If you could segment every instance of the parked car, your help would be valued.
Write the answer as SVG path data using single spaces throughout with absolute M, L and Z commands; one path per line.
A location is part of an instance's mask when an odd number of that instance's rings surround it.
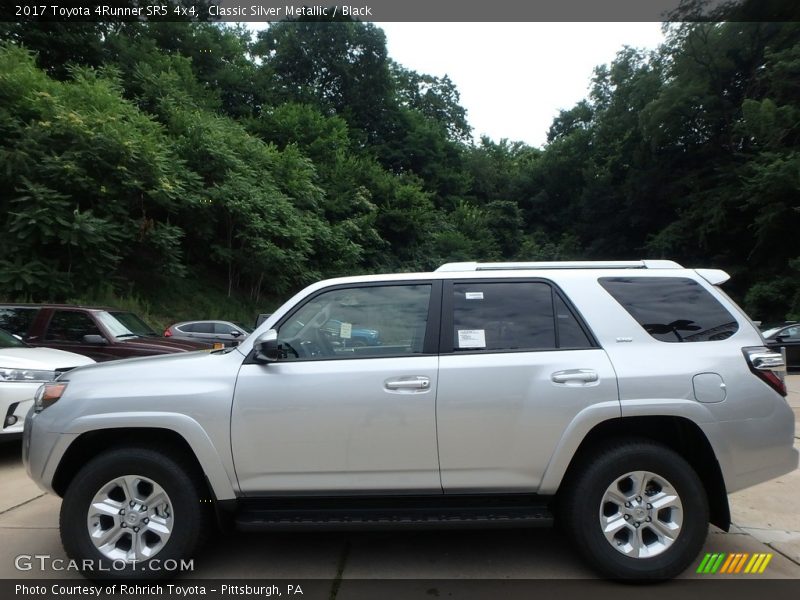
M 227 346 L 236 345 L 249 335 L 253 330 L 243 324 L 228 321 L 210 320 L 203 321 L 186 321 L 173 324 L 164 331 L 164 336 L 173 339 L 186 339 L 204 342 L 212 344 L 221 344 Z
M 77 366 L 95 363 L 92 359 L 81 355 L 48 348 L 33 348 L 6 331 L 0 329 L 0 414 L 3 420 L 0 426 L 0 441 L 18 438 L 22 435 L 24 418 L 32 405 L 35 393 L 43 383 L 55 380 L 58 376 Z
M 171 340 L 162 338 L 134 313 L 117 309 L 53 304 L 10 304 L 0 306 L 0 327 L 18 336 L 30 346 L 53 348 L 81 354 L 99 362 L 124 358 L 178 353 L 211 348 L 209 344 L 187 340 Z
M 777 349 L 781 348 L 785 348 L 787 369 L 800 369 L 800 324 L 795 323 L 788 325 L 768 329 L 762 333 L 769 347 Z
M 715 269 L 686 269 L 671 261 L 629 261 L 608 263 L 455 263 L 431 273 L 358 276 L 318 282 L 296 295 L 238 346 L 216 352 L 126 361 L 75 369 L 55 383 L 42 386 L 24 430 L 23 457 L 29 475 L 44 489 L 63 497 L 59 526 L 67 554 L 91 576 L 128 579 L 170 575 L 156 564 L 192 556 L 215 522 L 250 531 L 320 528 L 498 526 L 525 527 L 551 524 L 555 519 L 589 563 L 606 577 L 656 580 L 674 577 L 692 564 L 707 538 L 709 521 L 726 531 L 731 524 L 727 495 L 797 468 L 793 413 L 787 402 L 782 356 L 768 348 L 751 320 L 718 288 L 729 276 Z M 332 342 L 325 328 L 332 318 L 340 322 L 339 339 L 358 328 L 380 331 L 381 345 L 353 347 Z

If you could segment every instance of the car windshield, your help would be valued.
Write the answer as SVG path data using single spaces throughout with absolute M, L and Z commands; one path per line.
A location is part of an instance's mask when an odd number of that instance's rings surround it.
M 25 347 L 29 346 L 8 332 L 4 330 L 0 329 L 0 348 Z
M 102 322 L 114 337 L 151 337 L 159 335 L 136 315 L 130 312 L 114 311 L 116 312 L 99 311 L 97 314 L 98 319 Z
M 770 337 L 782 329 L 781 327 L 776 327 L 778 328 L 774 328 L 768 329 L 762 332 L 762 334 L 764 338 L 768 338 Z

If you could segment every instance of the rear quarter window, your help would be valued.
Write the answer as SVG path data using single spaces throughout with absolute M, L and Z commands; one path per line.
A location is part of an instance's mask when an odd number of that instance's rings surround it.
M 697 282 L 689 278 L 671 277 L 615 277 L 598 279 L 600 285 L 655 339 L 665 342 L 686 342 L 717 341 L 726 339 L 738 331 L 738 323 L 726 308 Z

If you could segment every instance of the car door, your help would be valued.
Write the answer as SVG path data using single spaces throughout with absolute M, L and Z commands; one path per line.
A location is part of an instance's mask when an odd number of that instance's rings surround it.
M 435 423 L 438 357 L 436 352 L 441 283 L 422 281 L 332 287 L 318 292 L 277 323 L 278 339 L 287 356 L 276 362 L 260 365 L 252 357 L 243 364 L 237 380 L 231 419 L 231 441 L 237 476 L 243 493 L 253 495 L 286 492 L 322 492 L 336 494 L 391 491 L 441 493 Z M 383 343 L 374 347 L 353 347 L 347 344 L 354 328 L 379 329 Z M 341 322 L 337 332 L 324 327 L 332 318 Z
M 615 374 L 608 358 L 562 294 L 551 282 L 540 280 L 483 280 L 446 281 L 443 293 L 442 331 L 437 412 L 437 421 L 442 485 L 445 493 L 484 492 L 535 492 L 564 431 L 579 412 L 595 404 L 604 405 L 611 417 L 620 415 Z

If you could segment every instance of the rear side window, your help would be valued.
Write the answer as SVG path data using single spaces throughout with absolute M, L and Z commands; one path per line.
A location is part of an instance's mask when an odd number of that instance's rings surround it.
M 195 333 L 212 334 L 214 333 L 214 323 L 210 322 L 198 322 L 191 324 L 190 329 L 186 327 L 182 328 L 186 331 Z
M 3 329 L 10 333 L 25 338 L 28 333 L 39 309 L 26 307 L 2 307 L 0 310 L 0 329 Z
M 689 278 L 667 277 L 617 277 L 599 279 L 600 284 L 655 339 L 666 342 L 691 342 L 724 340 L 739 330 L 736 320 L 714 297 L 697 282 Z
M 568 307 L 546 282 L 478 282 L 474 283 L 454 283 L 453 288 L 453 351 L 517 351 L 591 347 L 591 342 Z

